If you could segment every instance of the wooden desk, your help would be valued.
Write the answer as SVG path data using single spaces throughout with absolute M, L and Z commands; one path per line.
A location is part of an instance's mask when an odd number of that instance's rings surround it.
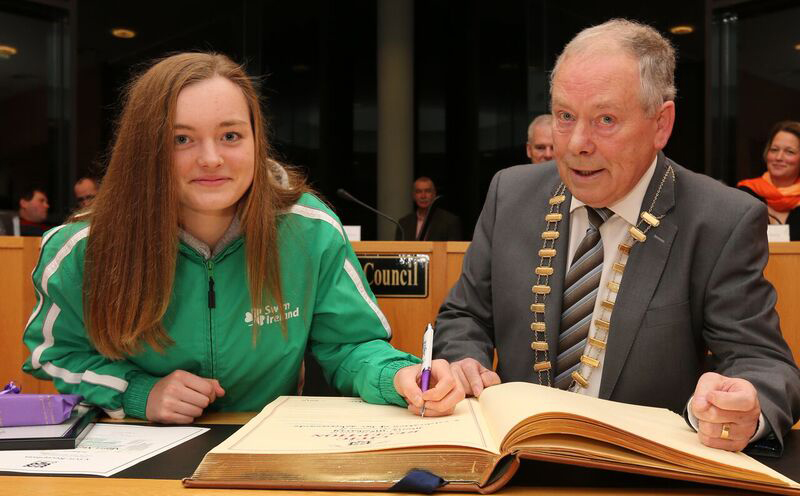
M 427 324 L 434 322 L 440 306 L 460 275 L 463 257 L 469 245 L 467 242 L 390 242 L 366 241 L 368 242 L 352 242 L 353 248 L 357 255 L 405 254 L 426 255 L 430 258 L 429 279 L 429 290 L 427 298 L 377 298 L 378 303 L 390 324 L 394 333 L 391 342 L 398 349 L 420 356 L 423 333 Z
M 256 495 L 263 496 L 295 496 L 299 494 L 318 496 L 335 496 L 406 495 L 419 496 L 418 493 L 362 492 L 262 490 L 228 489 L 187 489 L 177 480 L 118 479 L 59 477 L 28 477 L 6 476 L 0 478 L 4 496 L 92 496 L 126 495 L 145 496 L 191 496 L 195 495 L 226 496 Z M 571 496 L 576 495 L 635 495 L 639 496 L 652 495 L 674 496 L 679 495 L 745 495 L 754 493 L 737 491 L 729 489 L 692 488 L 688 489 L 652 488 L 575 488 L 549 487 L 506 487 L 497 494 L 502 496 L 557 495 Z M 455 494 L 442 492 L 437 494 Z M 475 495 L 476 493 L 462 493 Z
M 185 489 L 179 480 L 131 478 L 78 477 L 9 475 L 5 476 L 0 475 L 0 494 L 11 496 L 82 496 L 129 495 L 142 496 L 159 495 L 189 496 L 197 494 L 213 496 L 236 496 L 247 494 L 266 496 L 300 495 L 300 491 L 277 490 L 206 489 Z M 715 495 L 747 494 L 751 493 L 722 488 L 716 488 L 662 479 L 656 479 L 604 471 L 594 471 L 560 465 L 556 466 L 568 473 L 572 470 L 584 471 L 582 481 L 577 483 L 565 477 L 565 483 L 584 487 L 554 486 L 523 487 L 511 485 L 502 489 L 498 494 L 511 496 L 538 495 L 686 495 L 692 494 Z M 232 424 L 241 425 L 254 416 L 254 413 L 213 413 L 199 418 L 197 424 Z M 365 496 L 409 493 L 388 493 L 320 491 L 303 491 L 302 494 L 321 496 L 345 495 L 350 496 Z M 586 487 L 594 484 L 591 474 L 600 474 L 598 485 L 604 485 L 608 487 Z M 168 462 L 170 451 L 158 455 Z M 541 471 L 546 473 L 551 464 L 543 464 Z M 196 453 L 197 464 L 205 453 Z M 104 419 L 113 422 L 140 422 L 135 420 L 112 421 Z M 800 444 L 800 436 L 796 436 L 795 444 Z M 622 481 L 614 486 L 615 477 Z M 791 452 L 800 454 L 800 449 Z
M 788 242 L 784 243 L 770 243 L 770 258 L 764 272 L 765 277 L 774 285 L 778 296 L 776 310 L 780 318 L 781 331 L 784 337 L 793 353 L 796 362 L 800 363 L 800 307 L 798 303 L 800 299 L 800 242 Z

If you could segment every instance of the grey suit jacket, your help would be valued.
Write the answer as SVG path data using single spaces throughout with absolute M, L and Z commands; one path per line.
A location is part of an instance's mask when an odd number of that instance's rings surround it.
M 681 167 L 659 154 L 656 169 L 642 204 L 649 207 L 669 161 L 677 174 L 674 182 L 667 179 L 653 211 L 664 216 L 659 227 L 650 231 L 646 243 L 636 243 L 630 254 L 612 316 L 599 396 L 604 399 L 662 407 L 682 412 L 704 368 L 707 348 L 713 353 L 719 374 L 747 379 L 756 387 L 764 415 L 778 438 L 790 429 L 800 412 L 800 375 L 779 329 L 774 288 L 762 276 L 768 257 L 766 207 L 750 196 Z M 554 164 L 524 165 L 504 169 L 495 175 L 463 264 L 463 273 L 440 309 L 435 335 L 434 356 L 451 360 L 472 357 L 490 368 L 495 347 L 499 356 L 497 371 L 503 381 L 539 382 L 533 370 L 534 354 L 530 347 L 534 275 L 549 198 L 561 182 Z M 555 364 L 569 231 L 569 206 L 571 194 L 562 205 L 564 220 L 560 223 L 554 276 L 550 276 L 551 294 L 547 297 L 545 319 L 548 340 L 551 363 Z

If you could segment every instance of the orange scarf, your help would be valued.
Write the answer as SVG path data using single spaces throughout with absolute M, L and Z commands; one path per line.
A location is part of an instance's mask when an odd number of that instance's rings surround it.
M 797 207 L 800 203 L 800 176 L 791 186 L 785 187 L 777 187 L 773 184 L 769 173 L 765 172 L 761 177 L 757 178 L 742 180 L 737 184 L 738 188 L 743 186 L 750 189 L 765 200 L 769 207 L 778 212 L 787 212 Z

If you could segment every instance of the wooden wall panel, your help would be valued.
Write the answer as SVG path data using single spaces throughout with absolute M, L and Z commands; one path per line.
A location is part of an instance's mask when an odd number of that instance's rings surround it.
M 379 254 L 425 254 L 430 257 L 429 278 L 429 292 L 427 298 L 393 298 L 377 297 L 378 303 L 390 323 L 393 330 L 392 344 L 397 348 L 419 356 L 421 352 L 422 336 L 428 323 L 433 324 L 441 304 L 461 272 L 461 262 L 469 242 L 369 242 L 353 242 L 354 249 L 358 255 Z
M 4 355 L 0 363 L 0 381 L 3 385 L 10 380 L 17 382 L 25 393 L 36 393 L 55 392 L 51 382 L 38 380 L 22 372 L 21 367 L 29 352 L 22 342 L 22 333 L 36 302 L 31 275 L 38 258 L 40 237 L 18 237 L 0 236 L 0 309 L 0 349 Z
M 764 273 L 765 277 L 775 286 L 778 296 L 776 308 L 780 318 L 781 329 L 784 337 L 793 353 L 796 363 L 800 358 L 800 307 L 799 303 L 800 297 L 800 242 L 791 242 L 787 243 L 770 243 L 770 258 Z

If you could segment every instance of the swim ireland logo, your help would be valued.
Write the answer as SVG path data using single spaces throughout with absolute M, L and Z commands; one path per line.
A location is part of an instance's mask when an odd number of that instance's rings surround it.
M 284 318 L 287 320 L 299 316 L 299 307 L 294 307 L 293 310 L 290 302 L 285 302 L 283 308 L 283 312 L 279 312 L 279 307 L 276 305 L 267 305 L 261 308 L 255 310 L 255 314 L 249 311 L 245 313 L 244 321 L 248 326 L 252 326 L 254 322 L 259 326 L 268 325 L 274 323 L 279 322 Z

